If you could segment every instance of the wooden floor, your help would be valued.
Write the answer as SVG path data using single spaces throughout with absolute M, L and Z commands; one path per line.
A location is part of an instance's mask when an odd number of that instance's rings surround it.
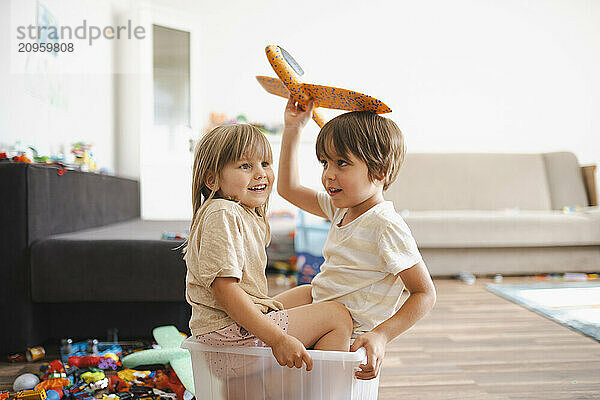
M 520 399 L 600 399 L 600 343 L 556 323 L 487 291 L 484 286 L 492 280 L 479 279 L 471 286 L 456 280 L 435 280 L 438 297 L 434 310 L 410 330 L 396 339 L 388 345 L 380 379 L 379 399 L 487 399 L 491 400 Z M 505 278 L 503 283 L 526 283 L 533 280 L 528 278 Z
M 462 399 L 488 399 L 492 400 L 517 399 L 600 399 L 600 343 L 527 310 L 487 291 L 484 286 L 491 280 L 479 279 L 471 286 L 456 280 L 435 280 L 439 298 L 433 311 L 409 331 L 388 345 L 380 382 L 379 399 Z M 10 364 L 0 361 L 0 390 L 12 390 L 12 380 L 23 372 L 36 371 L 40 364 Z M 525 283 L 529 278 L 505 278 L 504 283 Z

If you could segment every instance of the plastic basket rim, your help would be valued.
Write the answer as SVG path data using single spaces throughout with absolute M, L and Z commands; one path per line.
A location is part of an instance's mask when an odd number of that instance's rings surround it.
M 181 343 L 181 348 L 191 351 L 216 352 L 234 354 L 240 354 L 267 357 L 273 357 L 270 347 L 259 347 L 225 346 L 221 347 L 205 345 L 201 343 L 192 337 L 189 337 Z M 353 352 L 332 351 L 314 350 L 306 350 L 313 360 L 322 361 L 366 362 L 366 350 L 360 347 L 357 351 Z

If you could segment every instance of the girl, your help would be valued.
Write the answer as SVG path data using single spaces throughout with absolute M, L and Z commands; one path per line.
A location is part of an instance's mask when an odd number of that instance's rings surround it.
M 193 174 L 192 192 L 194 213 L 188 241 L 184 250 L 187 268 L 186 285 L 186 299 L 193 309 L 189 327 L 195 338 L 206 344 L 217 346 L 269 346 L 280 365 L 299 368 L 305 363 L 308 372 L 312 369 L 312 360 L 305 348 L 310 347 L 322 350 L 348 351 L 352 325 L 351 318 L 345 307 L 334 301 L 300 306 L 287 297 L 272 298 L 267 295 L 266 264 L 266 247 L 270 240 L 270 232 L 266 217 L 267 203 L 274 181 L 274 174 L 271 167 L 272 151 L 264 135 L 255 127 L 248 125 L 229 125 L 215 128 L 201 139 L 196 147 Z

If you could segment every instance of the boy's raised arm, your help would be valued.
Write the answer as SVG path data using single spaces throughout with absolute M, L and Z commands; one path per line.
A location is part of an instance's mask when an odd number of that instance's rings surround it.
M 286 106 L 285 113 L 285 127 L 283 133 L 278 172 L 277 189 L 278 193 L 289 202 L 302 209 L 313 214 L 326 218 L 326 216 L 319 205 L 316 191 L 301 185 L 298 170 L 298 149 L 302 130 L 311 117 L 313 108 L 313 102 L 311 101 L 304 111 L 296 104 L 291 96 Z

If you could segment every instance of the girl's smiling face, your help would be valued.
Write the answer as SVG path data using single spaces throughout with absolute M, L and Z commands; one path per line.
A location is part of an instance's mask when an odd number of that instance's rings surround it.
M 274 175 L 271 165 L 269 161 L 257 156 L 244 156 L 240 161 L 227 163 L 219 175 L 219 187 L 218 192 L 222 197 L 236 200 L 248 207 L 253 209 L 261 206 L 265 204 L 272 190 Z
M 330 196 L 336 208 L 348 208 L 351 213 L 356 217 L 376 204 L 383 201 L 383 184 L 378 180 L 370 181 L 368 173 L 368 168 L 365 162 L 361 160 L 351 153 L 345 158 L 332 149 L 327 152 L 332 158 L 326 157 L 320 160 L 323 166 L 322 179 L 322 183 L 327 192 Z

